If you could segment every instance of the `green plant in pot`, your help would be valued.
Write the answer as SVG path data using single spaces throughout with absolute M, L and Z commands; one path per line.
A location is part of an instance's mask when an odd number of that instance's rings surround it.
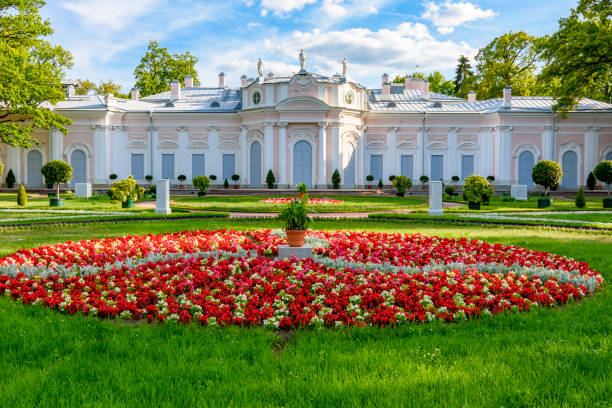
M 492 194 L 492 189 L 489 182 L 483 176 L 473 175 L 465 179 L 464 194 L 465 197 L 468 202 L 468 208 L 474 210 L 479 210 L 484 194 Z
M 429 177 L 426 175 L 421 175 L 419 179 L 423 186 L 422 187 L 423 190 L 425 190 L 427 182 L 429 181 Z
M 122 205 L 122 208 L 134 208 L 134 201 L 141 197 L 144 193 L 144 188 L 140 187 L 131 175 L 127 178 L 114 183 L 110 190 L 110 193 L 113 200 L 121 201 Z
M 332 175 L 332 180 L 333 188 L 338 190 L 341 182 L 341 177 L 338 169 L 335 169 L 335 170 Z
M 146 174 L 145 179 L 150 185 L 153 179 L 153 176 L 151 175 L 147 175 Z
M 209 177 L 209 178 L 211 182 L 211 188 L 214 188 L 214 184 L 216 183 L 213 183 L 217 180 L 217 176 L 213 174 L 212 173 Z
M 612 199 L 610 195 L 610 185 L 612 182 L 612 160 L 601 161 L 594 169 L 593 172 L 596 178 L 603 183 L 607 184 L 607 191 L 608 197 L 603 199 L 603 208 L 612 208 Z
M 412 183 L 411 179 L 407 177 L 402 175 L 403 176 L 394 176 L 393 180 L 392 181 L 397 191 L 396 190 L 396 195 L 403 198 L 407 190 L 411 188 L 412 184 Z
M 370 174 L 366 176 L 366 179 L 368 183 L 368 189 L 372 189 L 372 183 L 374 179 L 374 176 Z
M 298 198 L 301 199 L 303 198 L 306 193 L 307 195 L 308 189 L 308 188 L 304 183 L 300 183 L 296 185 L 297 193 Z
M 210 185 L 210 181 L 208 177 L 204 176 L 197 176 L 192 179 L 192 181 L 193 185 L 201 191 L 198 192 L 198 196 L 205 196 L 208 189 Z
M 460 180 L 459 176 L 455 176 L 457 175 L 453 176 L 452 176 L 451 180 L 456 183 L 460 181 Z
M 16 181 L 16 178 L 11 168 L 9 170 L 5 179 L 5 181 L 8 189 L 9 188 L 13 188 Z
M 306 204 L 308 200 L 308 196 L 307 194 L 300 200 L 292 200 L 282 208 L 279 218 L 284 221 L 288 244 L 290 247 L 299 247 L 303 246 L 306 231 L 310 222 L 310 218 L 308 216 Z
M 378 189 L 381 190 L 382 190 L 383 186 L 384 186 L 382 181 L 380 178 L 378 184 Z
M 112 174 L 109 175 L 109 178 L 111 181 L 112 182 L 118 178 L 117 174 L 112 173 Z
M 238 174 L 233 174 L 231 177 L 232 181 L 234 181 L 234 185 L 233 188 L 236 189 L 238 188 L 238 184 L 237 184 L 240 177 Z
M 179 182 L 179 187 L 180 189 L 184 189 L 184 185 L 183 185 L 187 178 L 184 174 L 180 174 L 177 178 Z
M 270 168 L 266 176 L 266 183 L 269 189 L 273 189 L 276 181 L 274 174 Z
M 548 195 L 548 189 L 554 186 L 558 186 L 563 176 L 562 166 L 556 162 L 548 160 L 542 160 L 535 165 L 532 170 L 532 178 L 535 183 L 544 187 L 545 191 L 545 196 L 538 199 L 538 208 L 542 208 L 551 207 L 552 201 Z
M 229 187 L 229 183 L 227 179 L 227 177 L 224 181 L 223 185 L 225 189 L 228 189 Z
M 73 170 L 70 165 L 60 160 L 54 160 L 45 164 L 41 169 L 41 173 L 44 177 L 47 183 L 50 183 L 56 185 L 56 196 L 50 198 L 50 206 L 55 207 L 60 207 L 64 206 L 64 200 L 60 196 L 60 183 L 68 183 L 72 178 Z

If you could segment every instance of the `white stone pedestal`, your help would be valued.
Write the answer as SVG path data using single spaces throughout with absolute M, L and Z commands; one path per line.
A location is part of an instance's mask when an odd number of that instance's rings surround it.
M 84 198 L 90 198 L 92 195 L 92 184 L 90 183 L 75 183 L 75 197 Z
M 294 256 L 299 259 L 303 259 L 312 257 L 312 247 L 310 246 L 295 247 L 285 246 L 279 246 L 278 251 L 278 259 L 285 259 Z
M 170 204 L 169 183 L 168 178 L 163 180 L 156 180 L 156 205 L 155 214 L 171 214 Z
M 443 215 L 442 202 L 442 181 L 429 181 L 429 206 L 428 215 L 439 216 Z
M 517 200 L 524 201 L 528 200 L 527 191 L 527 186 L 525 185 L 511 185 L 511 196 Z

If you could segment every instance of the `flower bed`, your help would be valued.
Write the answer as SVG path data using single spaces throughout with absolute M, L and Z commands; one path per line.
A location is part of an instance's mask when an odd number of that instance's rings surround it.
M 308 197 L 308 204 L 313 205 L 322 205 L 339 204 L 343 204 L 344 202 L 343 200 L 339 200 L 328 198 L 316 198 Z M 260 200 L 258 201 L 262 203 L 273 204 L 286 204 L 297 199 L 296 197 L 282 197 L 280 198 L 269 198 Z
M 132 236 L 73 242 L 22 250 L 0 259 L 0 292 L 24 303 L 42 305 L 65 312 L 135 320 L 196 322 L 206 325 L 240 325 L 285 328 L 314 326 L 395 325 L 436 320 L 453 321 L 493 314 L 527 310 L 536 306 L 557 306 L 583 297 L 601 285 L 602 277 L 585 263 L 556 255 L 515 247 L 464 239 L 451 239 L 432 236 L 359 232 L 310 232 L 306 240 L 315 248 L 313 258 L 305 260 L 275 260 L 278 246 L 286 242 L 282 231 L 248 231 L 218 230 L 214 231 L 190 231 L 158 235 Z

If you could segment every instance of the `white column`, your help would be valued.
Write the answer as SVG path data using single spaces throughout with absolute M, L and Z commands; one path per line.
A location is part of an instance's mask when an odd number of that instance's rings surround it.
M 319 139 L 318 143 L 319 149 L 319 188 L 326 188 L 327 184 L 326 173 L 327 162 L 326 149 L 326 129 L 325 131 L 326 123 L 324 122 L 318 122 L 319 130 Z
M 20 184 L 25 182 L 25 180 L 22 180 L 21 173 L 21 148 L 7 145 L 6 150 L 7 154 L 5 166 L 4 171 L 5 177 L 9 170 L 12 170 L 16 179 L 16 184 Z M 0 184 L 6 181 L 5 180 L 1 180 Z
M 248 155 L 247 140 L 247 125 L 241 125 L 240 128 L 241 129 L 240 136 L 241 167 L 240 173 L 242 181 L 242 185 L 247 187 L 250 183 L 249 181 L 250 175 L 248 169 L 247 159 Z
M 93 178 L 90 174 L 90 179 L 93 179 L 93 183 L 105 183 L 109 175 L 108 169 L 109 153 L 107 150 L 108 145 L 107 140 L 108 126 L 96 125 L 94 132 L 93 143 L 93 158 L 94 162 L 93 165 L 94 171 Z
M 333 122 L 332 125 L 332 174 L 336 169 L 340 170 L 340 133 L 339 129 L 340 123 L 338 122 Z
M 167 178 L 162 180 L 156 180 L 156 208 L 154 212 L 157 214 L 170 214 L 171 212 L 170 206 L 169 181 Z
M 366 132 L 367 126 L 361 126 L 357 149 L 358 165 L 356 170 L 357 176 L 356 182 L 357 186 L 364 185 L 365 173 L 365 155 L 366 151 L 365 147 L 366 143 Z
M 442 200 L 442 181 L 433 181 L 433 180 L 429 182 L 429 204 L 428 215 L 439 216 L 443 215 Z
M 496 176 L 500 183 L 511 184 L 512 176 L 511 177 L 512 154 L 512 127 L 508 126 L 500 126 L 498 136 L 499 143 L 497 146 L 498 156 L 496 156 L 499 172 Z
M 415 180 L 412 182 L 418 181 L 422 175 L 428 175 L 429 173 L 428 169 L 425 168 L 425 160 L 427 137 L 427 130 L 422 128 L 417 134 L 417 142 L 418 148 L 416 162 L 416 167 L 417 171 L 414 175 Z
M 460 175 L 460 160 L 459 153 L 457 149 L 458 141 L 458 128 L 454 127 L 449 127 L 448 132 L 448 154 L 446 160 L 447 162 L 445 166 L 448 171 L 443 174 L 447 179 L 451 179 L 452 176 L 456 175 Z
M 393 174 L 397 174 L 396 169 L 396 157 L 397 135 L 398 127 L 389 127 L 387 134 L 387 149 L 386 154 L 384 158 L 384 165 L 383 167 L 385 170 L 383 174 L 383 183 L 387 182 L 389 176 Z
M 192 160 L 191 153 L 187 147 L 189 143 L 188 129 L 184 127 L 177 127 L 178 135 L 178 140 L 179 148 L 177 152 L 176 163 L 176 171 L 175 178 L 182 174 L 187 177 L 186 183 L 190 184 L 193 176 L 192 173 Z
M 278 124 L 279 128 L 279 142 L 278 146 L 279 150 L 279 179 L 278 184 L 283 187 L 288 186 L 287 173 L 287 167 L 286 152 L 287 148 L 286 137 L 286 132 L 287 122 L 282 122 Z
M 596 126 L 589 126 L 585 134 L 585 138 L 584 163 L 584 171 L 583 175 L 584 179 L 577 184 L 585 184 L 589 173 L 591 172 L 598 163 L 598 155 L 599 135 L 600 127 Z
M 480 171 L 478 174 L 484 177 L 486 177 L 493 174 L 493 159 L 494 157 L 492 149 L 493 136 L 491 133 L 491 127 L 481 127 L 479 134 L 479 143 L 481 147 L 481 166 Z
M 62 160 L 63 150 L 63 140 L 64 136 L 61 132 L 56 129 L 51 129 L 50 134 L 50 160 Z
M 553 131 L 552 126 L 544 126 L 542 134 L 542 160 L 553 160 L 554 151 L 553 136 Z M 536 160 L 537 162 L 537 158 L 533 158 Z
M 271 169 L 274 171 L 274 146 L 273 139 L 274 122 L 264 122 L 264 162 L 263 166 L 264 170 L 264 174 L 267 174 L 268 170 Z
M 209 150 L 209 154 L 207 158 L 206 166 L 210 169 L 209 175 L 212 174 L 216 175 L 217 180 L 213 182 L 217 185 L 223 184 L 224 181 L 222 175 L 222 158 L 221 154 L 219 150 L 219 126 L 211 126 L 207 129 L 209 130 L 208 139 Z

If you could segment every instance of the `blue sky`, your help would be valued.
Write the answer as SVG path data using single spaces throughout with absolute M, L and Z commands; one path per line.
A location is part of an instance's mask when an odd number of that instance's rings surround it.
M 297 71 L 299 49 L 304 48 L 308 58 L 307 70 L 325 75 L 341 72 L 341 60 L 346 57 L 349 64 L 349 77 L 368 87 L 377 87 L 384 72 L 394 75 L 419 70 L 428 72 L 437 69 L 451 77 L 459 55 L 463 53 L 472 58 L 480 47 L 504 32 L 524 30 L 535 36 L 555 32 L 559 18 L 569 15 L 571 8 L 576 6 L 576 0 L 440 0 L 422 1 L 364 0 L 48 0 L 41 13 L 50 20 L 55 32 L 51 41 L 62 45 L 73 53 L 74 66 L 67 76 L 74 78 L 87 78 L 95 82 L 111 78 L 128 90 L 134 85 L 133 72 L 145 52 L 149 40 L 155 40 L 174 53 L 189 51 L 200 59 L 197 68 L 202 85 L 216 86 L 218 72 L 226 72 L 229 86 L 239 86 L 241 74 L 256 76 L 256 61 L 260 56 L 264 62 L 264 71 L 280 75 Z

